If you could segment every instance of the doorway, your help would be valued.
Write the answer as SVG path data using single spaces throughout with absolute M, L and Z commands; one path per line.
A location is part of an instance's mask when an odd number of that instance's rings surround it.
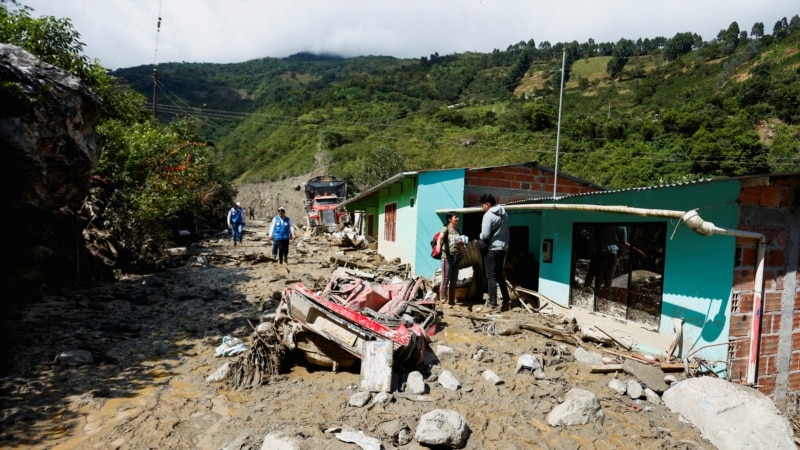
M 666 222 L 642 223 L 576 223 L 573 227 L 573 247 L 571 269 L 570 305 L 618 319 L 640 323 L 651 329 L 658 329 L 661 313 L 666 233 Z

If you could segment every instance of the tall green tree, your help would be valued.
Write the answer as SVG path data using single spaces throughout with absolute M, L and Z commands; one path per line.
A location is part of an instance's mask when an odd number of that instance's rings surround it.
M 750 34 L 752 38 L 761 38 L 764 34 L 764 26 L 763 22 L 757 22 L 753 24 Z
M 154 121 L 144 98 L 113 77 L 97 62 L 90 62 L 83 54 L 84 44 L 69 20 L 47 16 L 36 18 L 31 16 L 31 9 L 12 1 L 0 0 L 0 41 L 19 46 L 44 61 L 65 70 L 78 78 L 102 100 L 102 114 L 97 130 L 104 144 L 98 164 L 94 171 L 95 179 L 103 181 L 103 189 L 107 196 L 102 220 L 96 221 L 95 226 L 105 227 L 112 243 L 120 252 L 121 260 L 118 267 L 139 270 L 155 269 L 164 262 L 163 248 L 179 227 L 194 229 L 202 223 L 212 223 L 235 193 L 231 184 L 219 170 L 219 158 L 214 147 L 197 138 L 187 122 L 178 120 L 166 127 Z
M 694 48 L 695 39 L 692 33 L 688 32 L 683 32 L 681 33 L 676 33 L 673 37 L 666 41 L 663 52 L 664 59 L 670 61 L 675 60 L 692 51 Z

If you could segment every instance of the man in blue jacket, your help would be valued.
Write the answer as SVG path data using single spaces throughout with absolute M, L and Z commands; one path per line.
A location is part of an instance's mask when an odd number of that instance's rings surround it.
M 483 194 L 480 198 L 481 206 L 484 212 L 481 225 L 481 230 L 479 238 L 485 242 L 487 250 L 484 256 L 484 262 L 487 280 L 489 298 L 486 307 L 492 309 L 498 308 L 497 299 L 497 288 L 499 284 L 503 302 L 502 307 L 506 310 L 510 305 L 510 297 L 503 273 L 503 269 L 510 238 L 508 215 L 502 206 L 496 205 L 496 200 L 492 194 Z
M 242 241 L 242 238 L 244 222 L 244 212 L 239 201 L 234 203 L 234 204 L 228 212 L 227 219 L 227 224 L 233 238 L 234 247 L 238 241 L 241 245 Z
M 272 256 L 277 257 L 279 263 L 288 263 L 289 240 L 295 237 L 293 224 L 290 218 L 286 216 L 284 207 L 278 207 L 278 215 L 273 218 L 270 228 L 269 236 L 273 241 Z

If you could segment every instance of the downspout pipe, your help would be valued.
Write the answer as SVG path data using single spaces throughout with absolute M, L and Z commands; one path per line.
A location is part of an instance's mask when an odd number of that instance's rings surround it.
M 551 204 L 527 204 L 501 205 L 508 211 L 559 210 L 622 214 L 649 217 L 669 218 L 682 220 L 690 229 L 703 236 L 724 235 L 756 240 L 757 244 L 756 267 L 753 291 L 754 295 L 751 322 L 751 334 L 747 375 L 747 384 L 755 385 L 759 350 L 761 321 L 763 313 L 765 250 L 765 236 L 760 233 L 743 230 L 718 227 L 711 222 L 704 220 L 699 214 L 696 209 L 685 211 L 641 208 L 619 205 L 569 204 Z M 436 211 L 439 214 L 444 214 L 448 211 L 454 211 L 458 213 L 465 213 L 482 212 L 482 208 L 473 207 L 451 210 Z

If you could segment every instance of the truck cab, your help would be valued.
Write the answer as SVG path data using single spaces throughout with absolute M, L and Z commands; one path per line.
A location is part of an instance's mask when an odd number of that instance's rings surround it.
M 346 198 L 346 182 L 336 177 L 329 176 L 311 178 L 306 184 L 306 195 L 305 206 L 307 213 L 306 217 L 308 224 L 315 232 L 321 229 L 327 232 L 334 232 L 340 224 L 348 223 L 350 219 L 349 213 L 339 206 Z

